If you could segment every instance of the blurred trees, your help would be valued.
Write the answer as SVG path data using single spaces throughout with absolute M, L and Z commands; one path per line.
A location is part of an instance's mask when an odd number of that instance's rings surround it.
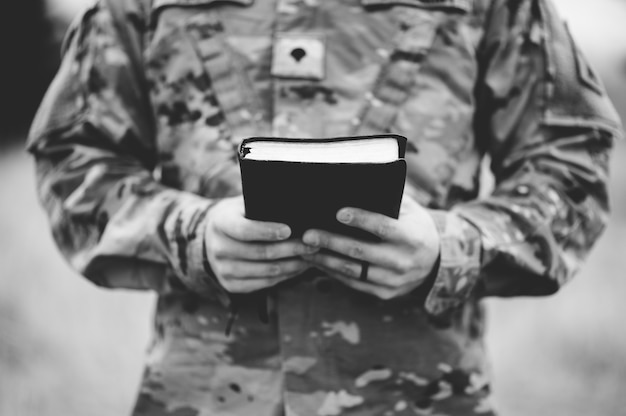
M 14 137 L 21 137 L 29 125 L 39 102 L 58 65 L 59 49 L 59 39 L 53 35 L 52 23 L 47 14 L 44 0 L 2 0 L 0 6 L 0 145 Z

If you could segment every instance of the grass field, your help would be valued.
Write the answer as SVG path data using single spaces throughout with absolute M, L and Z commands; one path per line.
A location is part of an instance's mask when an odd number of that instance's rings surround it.
M 153 298 L 150 294 L 100 290 L 76 275 L 63 263 L 52 244 L 45 219 L 36 201 L 31 163 L 20 149 L 2 149 L 0 156 L 0 416 L 114 416 L 127 414 L 134 396 L 149 335 Z M 504 416 L 626 416 L 626 238 L 626 146 L 620 142 L 613 159 L 613 178 L 612 183 L 614 214 L 611 224 L 580 276 L 555 296 L 542 299 L 493 300 L 489 302 L 490 326 L 488 341 L 494 364 L 496 398 Z M 626 8 L 615 0 L 591 2 L 567 0 L 574 31 L 586 51 L 599 68 L 618 106 L 626 117 L 626 30 L 623 26 L 626 16 Z

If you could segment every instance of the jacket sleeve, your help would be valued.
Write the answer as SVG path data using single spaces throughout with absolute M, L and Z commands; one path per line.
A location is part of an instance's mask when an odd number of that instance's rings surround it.
M 35 156 L 39 196 L 49 216 L 54 237 L 61 251 L 73 267 L 96 284 L 107 287 L 152 289 L 162 293 L 179 289 L 190 289 L 207 296 L 224 298 L 223 290 L 211 275 L 204 253 L 203 231 L 210 208 L 215 201 L 162 186 L 154 178 L 157 150 L 155 145 L 153 116 L 148 101 L 146 82 L 136 65 L 142 61 L 133 52 L 142 40 L 139 10 L 128 11 L 129 22 L 117 22 L 102 1 L 91 8 L 73 25 L 66 39 L 62 64 L 41 105 L 30 131 L 28 149 Z M 118 31 L 120 23 L 129 25 L 123 34 Z
M 441 314 L 461 304 L 470 296 L 538 296 L 553 294 L 574 275 L 604 228 L 608 212 L 607 182 L 609 153 L 615 138 L 621 134 L 619 118 L 608 98 L 603 86 L 574 43 L 565 25 L 559 18 L 550 0 L 493 0 L 487 19 L 484 38 L 477 56 L 480 74 L 476 87 L 475 135 L 489 156 L 496 184 L 494 192 L 486 198 L 455 206 L 451 211 L 437 211 L 433 213 L 442 237 L 440 268 L 424 305 L 431 314 Z

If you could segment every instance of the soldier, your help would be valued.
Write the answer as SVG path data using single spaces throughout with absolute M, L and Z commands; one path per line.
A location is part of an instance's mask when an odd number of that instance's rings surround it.
M 98 286 L 154 290 L 159 293 L 153 343 L 134 415 L 302 415 L 493 415 L 483 343 L 484 315 L 480 300 L 487 296 L 537 296 L 553 294 L 575 274 L 606 222 L 608 153 L 621 126 L 600 82 L 581 55 L 549 0 L 100 0 L 72 26 L 65 44 L 63 62 L 33 124 L 28 147 L 36 159 L 40 198 L 50 216 L 54 237 L 70 264 Z M 348 207 L 337 212 L 337 220 L 378 234 L 383 242 L 370 244 L 312 229 L 296 240 L 285 225 L 244 219 L 236 148 L 246 136 L 325 137 L 382 133 L 401 133 L 409 138 L 407 186 L 398 220 Z M 487 154 L 497 184 L 492 194 L 479 200 L 479 170 Z M 235 304 L 239 309 L 230 335 L 224 332 Z M 260 289 L 273 288 L 267 302 L 258 302 Z

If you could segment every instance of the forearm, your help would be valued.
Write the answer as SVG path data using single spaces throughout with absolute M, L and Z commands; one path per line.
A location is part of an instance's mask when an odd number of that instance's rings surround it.
M 493 194 L 486 198 L 457 205 L 449 212 L 439 213 L 439 231 L 443 240 L 440 271 L 426 302 L 427 311 L 438 314 L 458 306 L 470 296 L 535 296 L 553 294 L 575 274 L 604 228 L 608 213 L 608 159 L 615 138 L 621 134 L 620 121 L 600 81 L 593 74 L 549 0 L 522 1 L 514 8 L 508 0 L 493 0 L 482 44 L 476 55 L 482 67 L 476 85 L 475 133 L 481 147 L 490 156 L 496 184 Z
M 480 229 L 483 248 L 481 291 L 487 295 L 508 296 L 552 294 L 575 274 L 604 229 L 608 217 L 609 205 L 607 188 L 608 176 L 608 160 L 614 137 L 610 133 L 581 129 L 577 135 L 565 136 L 550 140 L 551 144 L 538 149 L 516 173 L 502 181 L 492 196 L 482 201 L 459 207 L 457 212 Z
M 554 135 L 540 145 L 525 152 L 526 159 L 510 165 L 510 174 L 503 172 L 493 194 L 486 198 L 458 205 L 448 212 L 438 211 L 434 212 L 442 239 L 440 270 L 426 304 L 427 310 L 436 314 L 458 305 L 470 296 L 539 296 L 553 294 L 574 276 L 605 227 L 609 208 L 607 191 L 608 171 L 608 157 L 613 141 L 611 133 L 581 129 L 577 135 L 555 136 L 568 130 L 546 128 L 546 134 Z
M 206 296 L 216 296 L 221 289 L 214 281 L 206 264 L 203 248 L 204 229 L 210 208 L 215 201 L 162 186 L 153 179 L 150 172 L 133 159 L 121 157 L 110 151 L 77 145 L 71 145 L 71 153 L 60 159 L 61 149 L 51 143 L 33 151 L 36 155 L 39 193 L 50 219 L 54 237 L 61 251 L 75 269 L 100 286 L 155 290 L 165 292 L 187 287 Z M 65 138 L 63 148 L 68 149 L 69 140 Z
M 142 60 L 134 46 L 142 41 L 142 33 L 131 25 L 122 33 L 106 3 L 98 2 L 88 9 L 69 31 L 60 68 L 37 113 L 29 134 L 28 149 L 36 158 L 39 196 L 49 215 L 53 233 L 60 249 L 73 267 L 96 284 L 104 286 L 154 290 L 166 292 L 178 289 L 191 289 L 206 296 L 216 296 L 221 291 L 205 262 L 203 232 L 209 209 L 215 201 L 163 186 L 154 179 L 152 173 L 158 162 L 159 149 L 155 137 L 155 123 L 141 69 L 132 65 Z

